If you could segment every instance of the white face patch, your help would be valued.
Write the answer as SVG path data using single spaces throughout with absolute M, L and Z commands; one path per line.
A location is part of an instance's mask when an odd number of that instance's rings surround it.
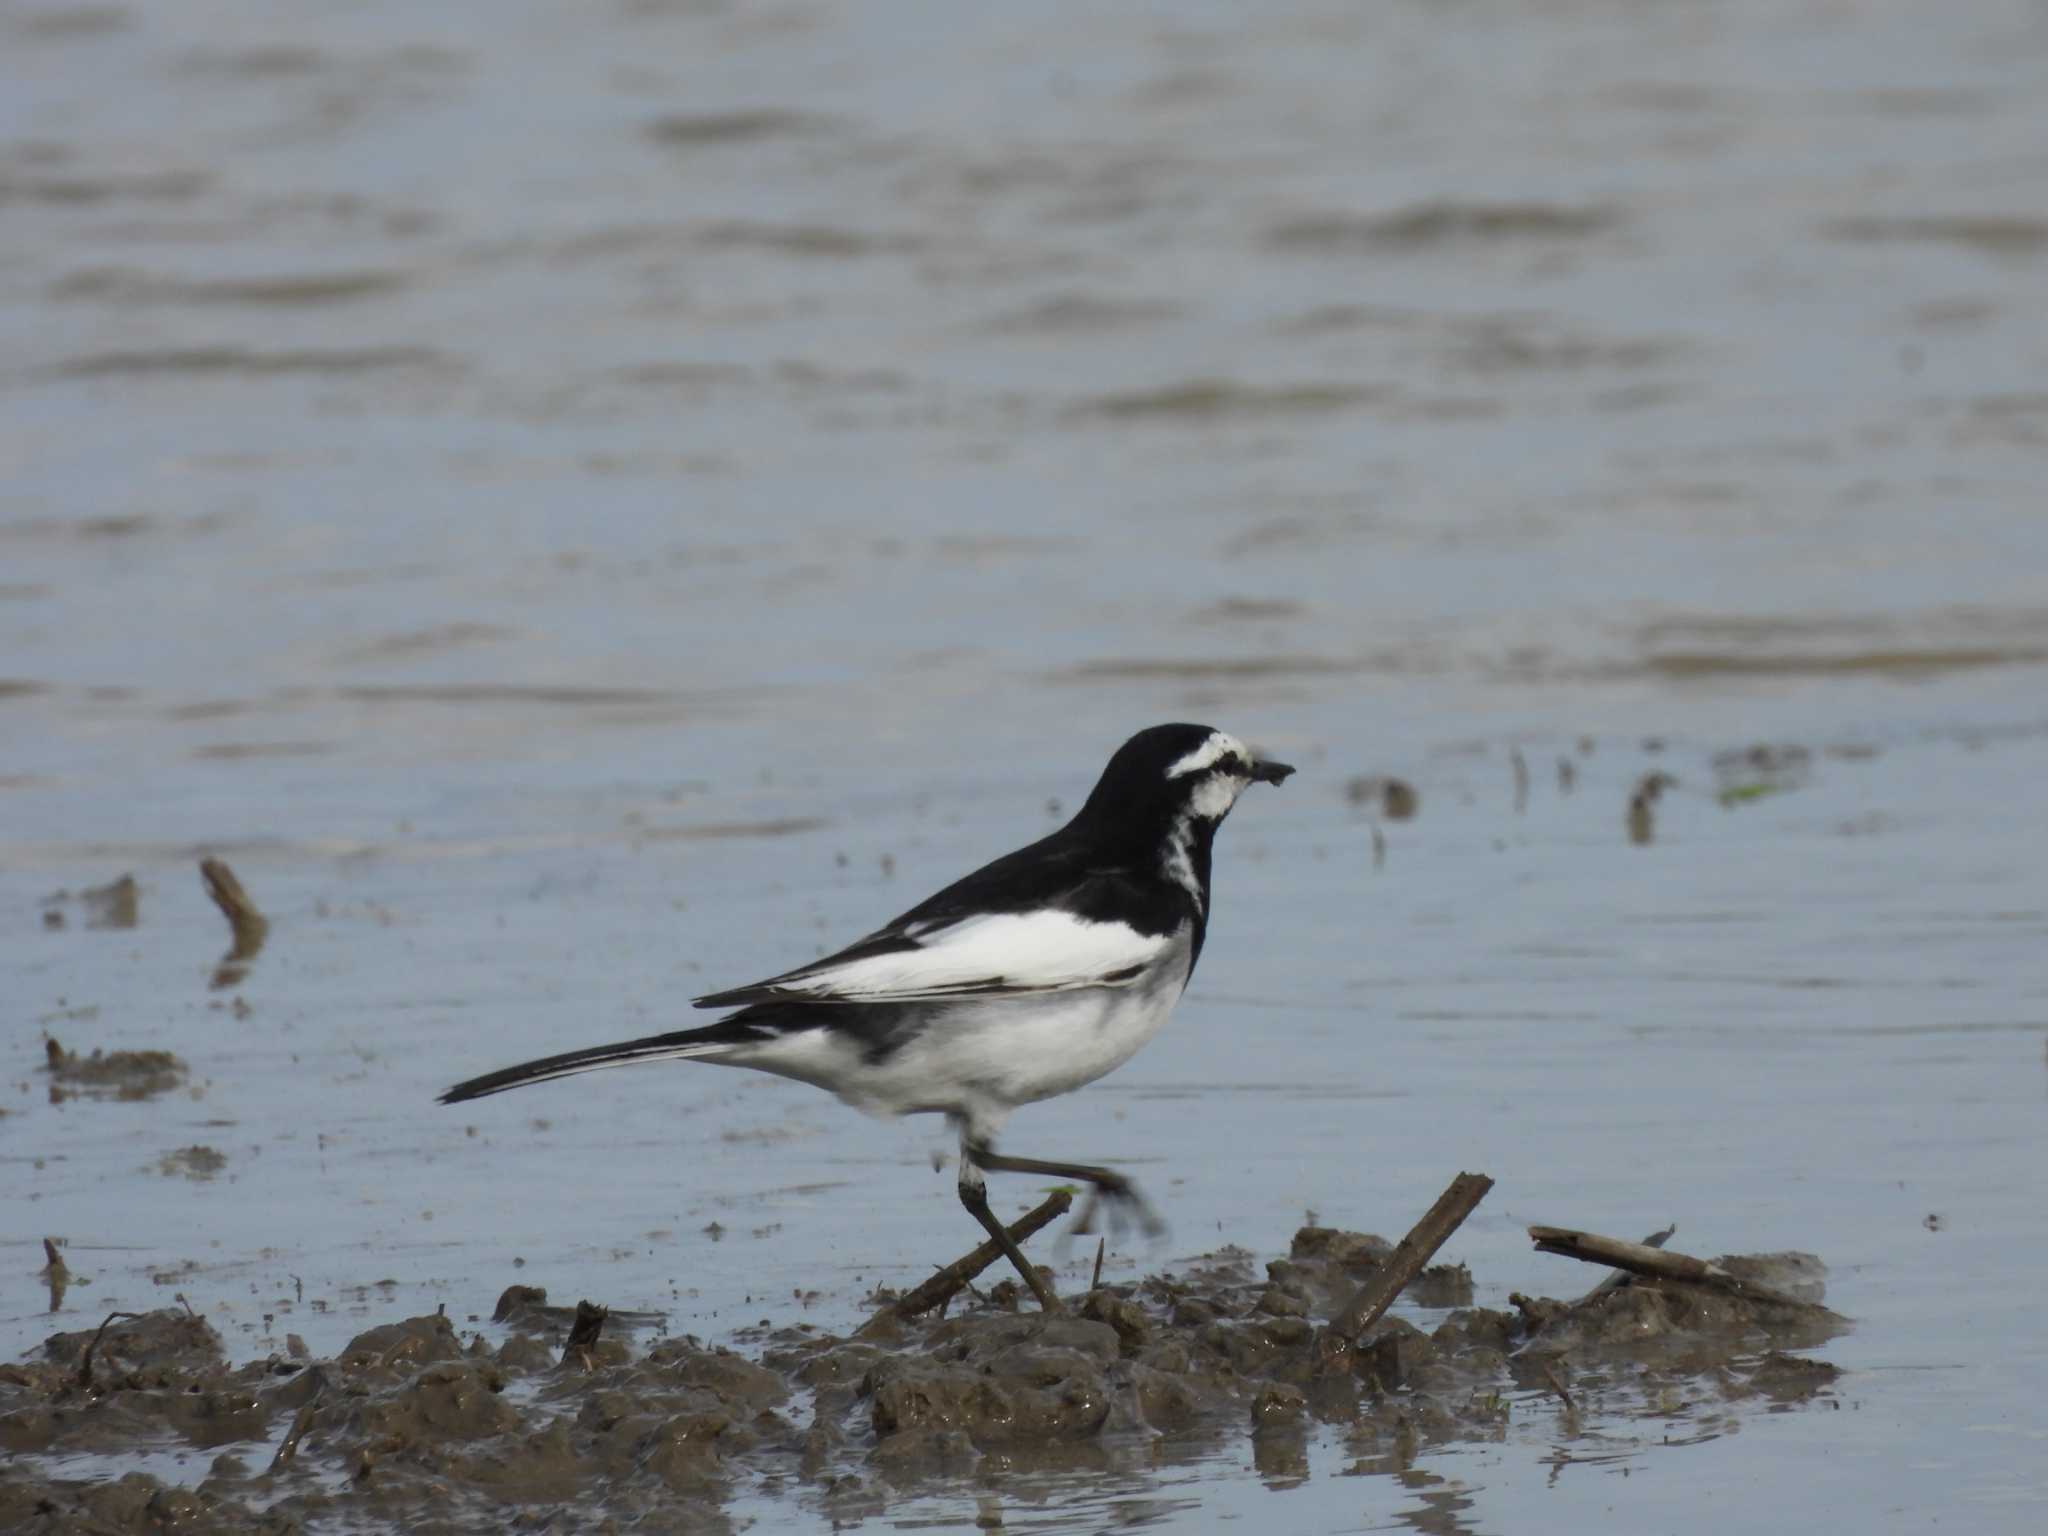
M 1246 775 L 1206 772 L 1232 753 L 1248 763 L 1252 755 L 1238 739 L 1218 731 L 1202 746 L 1169 769 L 1169 779 L 1188 773 L 1203 773 L 1169 832 L 1161 872 L 1188 892 L 1199 908 L 1205 908 L 1204 893 L 1194 871 L 1191 849 L 1193 825 L 1197 822 L 1221 822 L 1251 781 Z
M 1242 742 L 1222 731 L 1215 731 L 1203 744 L 1184 756 L 1169 767 L 1166 775 L 1170 780 L 1206 770 L 1234 752 L 1249 762 L 1252 755 Z
M 1234 775 L 1216 774 L 1204 779 L 1196 788 L 1188 803 L 1188 811 L 1196 818 L 1213 821 L 1219 820 L 1228 813 L 1241 793 L 1249 784 L 1249 778 Z

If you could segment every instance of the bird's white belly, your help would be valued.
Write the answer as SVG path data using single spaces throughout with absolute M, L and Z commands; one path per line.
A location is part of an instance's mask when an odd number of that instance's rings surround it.
M 1182 956 L 1128 985 L 944 1004 L 916 1033 L 880 1059 L 869 1059 L 850 1041 L 826 1029 L 804 1031 L 730 1057 L 730 1061 L 817 1083 L 861 1110 L 886 1116 L 939 1111 L 960 1116 L 990 1135 L 1014 1107 L 1075 1090 L 1122 1065 L 1161 1030 L 1184 988 L 1188 968 Z
M 1098 1079 L 1127 1061 L 1162 1029 L 1182 988 L 1177 983 L 1141 988 L 1095 988 L 1004 1004 L 994 1001 L 957 1013 L 897 1054 L 884 1068 L 889 1082 L 861 1086 L 906 1109 L 951 1109 L 960 1102 L 986 1101 L 1003 1109 L 1063 1094 Z

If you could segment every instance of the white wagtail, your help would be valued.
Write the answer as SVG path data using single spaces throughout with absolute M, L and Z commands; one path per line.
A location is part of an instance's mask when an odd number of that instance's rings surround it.
M 440 1095 L 446 1104 L 601 1068 L 678 1058 L 752 1068 L 823 1087 L 858 1109 L 885 1116 L 942 1112 L 960 1132 L 959 1198 L 1004 1251 L 1047 1311 L 1058 1311 L 1057 1299 L 988 1206 L 984 1172 L 1015 1172 L 1075 1180 L 1157 1225 L 1129 1179 L 1107 1168 L 997 1154 L 993 1140 L 1016 1107 L 1078 1089 L 1124 1063 L 1162 1028 L 1201 954 L 1210 906 L 1212 841 L 1219 825 L 1251 782 L 1281 783 L 1294 769 L 1260 757 L 1235 737 L 1203 726 L 1171 723 L 1140 731 L 1116 752 L 1080 811 L 1059 831 L 976 870 L 845 950 L 763 981 L 697 998 L 697 1007 L 738 1010 L 709 1026 L 563 1053 L 473 1078 Z

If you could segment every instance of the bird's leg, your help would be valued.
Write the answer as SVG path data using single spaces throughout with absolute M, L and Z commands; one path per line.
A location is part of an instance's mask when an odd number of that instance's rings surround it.
M 1108 1201 L 1113 1209 L 1129 1208 L 1148 1237 L 1156 1239 L 1165 1235 L 1166 1226 L 1128 1177 L 1106 1167 L 1009 1156 L 997 1153 L 989 1142 L 963 1142 L 962 1170 L 971 1165 L 990 1172 L 1028 1173 L 1088 1183 L 1092 1193 L 1073 1229 L 1076 1234 L 1090 1231 L 1097 1199 Z
M 963 1155 L 960 1162 L 958 1192 L 961 1203 L 987 1231 L 1013 1265 L 1037 1299 L 1044 1314 L 1057 1314 L 1063 1311 L 1061 1303 L 1037 1268 L 1029 1262 L 1002 1222 L 991 1209 L 987 1196 L 983 1174 L 973 1157 L 966 1155 L 967 1145 L 963 1137 Z

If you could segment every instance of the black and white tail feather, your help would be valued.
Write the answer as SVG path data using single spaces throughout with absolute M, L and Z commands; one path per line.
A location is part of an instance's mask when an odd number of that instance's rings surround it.
M 735 1030 L 732 1021 L 723 1021 L 709 1026 L 562 1053 L 489 1073 L 453 1086 L 438 1097 L 439 1103 L 452 1104 L 490 1096 L 511 1089 L 606 1068 L 669 1060 L 685 1060 L 711 1055 L 760 1038 L 760 1032 L 746 1025 Z
M 1017 1171 L 1083 1179 L 1108 1200 L 1146 1209 L 1129 1182 L 1107 1168 L 1001 1156 L 993 1138 L 1016 1106 L 1076 1089 L 1120 1065 L 1161 1028 L 1200 957 L 1209 917 L 1213 835 L 1241 792 L 1253 782 L 1280 783 L 1293 769 L 1261 758 L 1235 737 L 1203 726 L 1169 725 L 1140 732 L 1117 751 L 1074 820 L 1044 839 L 987 864 L 844 950 L 766 980 L 697 998 L 697 1006 L 738 1010 L 709 1026 L 562 1053 L 467 1080 L 439 1096 L 451 1104 L 580 1073 L 643 1062 L 689 1060 L 752 1068 L 816 1084 L 860 1109 L 880 1114 L 945 1113 L 961 1130 L 960 1198 L 1006 1250 L 1049 1311 L 1058 1303 L 988 1210 L 983 1171 Z

